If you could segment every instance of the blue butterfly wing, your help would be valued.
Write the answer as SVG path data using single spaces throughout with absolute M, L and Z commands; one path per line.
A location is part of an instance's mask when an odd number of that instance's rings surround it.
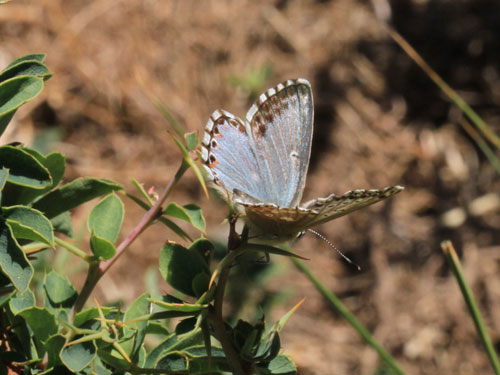
M 254 191 L 244 191 L 265 203 L 275 204 L 280 207 L 298 207 L 304 189 L 310 155 L 313 129 L 313 104 L 311 87 L 308 81 L 303 79 L 289 80 L 265 92 L 250 109 L 246 117 L 249 130 L 249 141 L 255 155 L 261 179 L 265 185 L 261 195 L 256 195 Z
M 288 80 L 265 92 L 250 109 L 245 123 L 230 113 L 220 110 L 214 112 L 207 123 L 203 140 L 202 156 L 209 179 L 232 199 L 234 190 L 240 191 L 260 202 L 272 204 L 282 207 L 297 207 L 300 201 L 305 183 L 311 148 L 313 125 L 313 113 L 312 92 L 309 84 L 305 79 Z
M 262 188 L 263 184 L 257 162 L 253 151 L 248 140 L 247 130 L 245 125 L 241 119 L 223 110 L 216 110 L 210 117 L 206 125 L 204 136 L 202 143 L 202 156 L 206 173 L 208 177 L 209 181 L 213 182 L 213 187 L 217 188 L 223 195 L 228 195 L 232 200 L 234 190 L 259 192 Z M 260 195 L 265 194 L 262 191 Z

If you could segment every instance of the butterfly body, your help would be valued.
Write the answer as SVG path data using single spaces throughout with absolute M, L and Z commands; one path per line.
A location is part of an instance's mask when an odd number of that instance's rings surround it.
M 300 78 L 279 84 L 274 88 L 267 90 L 248 111 L 245 122 L 225 110 L 216 110 L 211 116 L 206 126 L 202 144 L 202 156 L 207 177 L 212 186 L 222 194 L 223 198 L 230 200 L 238 211 L 245 219 L 250 229 L 250 238 L 258 242 L 279 243 L 294 239 L 304 230 L 341 216 L 386 198 L 402 190 L 399 185 L 379 190 L 375 189 L 350 191 L 340 196 L 332 194 L 325 198 L 319 198 L 300 205 L 308 167 L 311 149 L 313 128 L 313 105 L 311 88 L 308 81 Z

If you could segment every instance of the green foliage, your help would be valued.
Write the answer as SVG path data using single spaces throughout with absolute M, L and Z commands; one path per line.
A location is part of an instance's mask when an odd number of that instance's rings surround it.
M 191 241 L 191 232 L 204 234 L 206 224 L 201 209 L 195 204 L 182 205 L 166 200 L 172 189 L 190 167 L 206 190 L 200 169 L 193 159 L 199 147 L 199 138 L 194 132 L 174 139 L 182 155 L 182 162 L 173 180 L 158 197 L 149 195 L 140 183 L 134 182 L 139 195 L 126 195 L 148 212 L 128 236 L 121 233 L 125 214 L 124 205 L 119 195 L 122 186 L 113 181 L 88 177 L 63 182 L 66 157 L 56 152 L 45 154 L 20 144 L 0 145 L 0 374 L 18 371 L 28 374 L 96 374 L 133 373 L 238 374 L 296 374 L 295 366 L 289 358 L 280 354 L 279 332 L 291 313 L 267 330 L 263 318 L 254 324 L 240 321 L 233 327 L 223 320 L 221 309 L 227 273 L 244 251 L 267 252 L 288 256 L 294 254 L 280 249 L 242 243 L 240 248 L 228 253 L 218 266 L 211 265 L 214 245 L 204 237 Z M 145 292 L 123 311 L 118 307 L 85 306 L 89 296 L 101 277 L 147 227 L 158 222 L 164 224 L 173 233 L 190 242 L 185 246 L 168 240 L 159 253 L 159 272 L 182 299 L 172 295 L 152 296 Z M 38 95 L 51 74 L 44 64 L 45 54 L 32 54 L 17 59 L 0 73 L 0 134 L 4 130 L 18 107 Z M 42 277 L 34 277 L 37 253 L 42 252 L 65 251 L 87 263 L 87 279 L 81 290 L 77 290 L 68 279 L 49 266 Z M 90 211 L 87 222 L 89 240 L 84 249 L 57 236 L 63 234 L 71 237 L 73 233 L 71 210 L 97 198 L 101 198 Z M 161 340 L 154 348 L 146 345 L 149 334 Z M 174 318 L 178 321 L 173 333 L 168 327 Z

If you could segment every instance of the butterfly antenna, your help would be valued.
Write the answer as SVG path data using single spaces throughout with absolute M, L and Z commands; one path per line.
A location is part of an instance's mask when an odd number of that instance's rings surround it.
M 345 255 L 332 243 L 324 236 L 316 231 L 312 229 L 308 229 L 306 230 L 314 234 L 323 240 L 332 248 L 344 259 L 350 264 L 357 268 L 358 271 L 361 271 L 361 267 L 355 263 L 349 258 Z

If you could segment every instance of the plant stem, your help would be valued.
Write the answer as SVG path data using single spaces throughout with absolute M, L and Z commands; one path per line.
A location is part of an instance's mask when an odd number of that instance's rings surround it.
M 312 282 L 317 289 L 325 298 L 329 303 L 342 317 L 346 319 L 349 323 L 361 336 L 367 343 L 375 349 L 379 355 L 394 371 L 397 374 L 403 375 L 404 371 L 399 366 L 395 360 L 375 339 L 370 333 L 356 318 L 338 298 L 324 286 L 306 266 L 298 259 L 293 257 L 289 257 L 292 262 L 299 270 L 305 274 L 308 279 Z
M 216 292 L 214 300 L 214 308 L 209 310 L 209 315 L 213 324 L 214 330 L 225 354 L 229 366 L 233 375 L 245 375 L 239 356 L 232 344 L 232 343 L 226 332 L 222 311 L 225 288 L 229 276 L 230 266 L 222 269 L 216 288 Z
M 77 256 L 81 258 L 85 261 L 89 263 L 93 261 L 94 257 L 86 253 L 77 247 L 57 237 L 54 237 L 54 242 L 58 245 L 64 248 L 68 251 Z
M 441 243 L 441 247 L 453 272 L 461 290 L 467 307 L 476 327 L 478 333 L 494 370 L 495 374 L 500 375 L 500 364 L 498 358 L 487 331 L 482 317 L 472 292 L 466 280 L 459 260 L 451 241 L 445 241 Z
M 153 221 L 161 215 L 162 211 L 162 205 L 177 183 L 188 168 L 187 162 L 183 159 L 182 163 L 173 179 L 169 182 L 156 202 L 146 213 L 141 220 L 128 236 L 117 246 L 115 255 L 111 259 L 98 263 L 92 263 L 90 264 L 85 283 L 76 301 L 73 309 L 73 313 L 80 312 L 91 293 L 100 279 L 132 243 Z

